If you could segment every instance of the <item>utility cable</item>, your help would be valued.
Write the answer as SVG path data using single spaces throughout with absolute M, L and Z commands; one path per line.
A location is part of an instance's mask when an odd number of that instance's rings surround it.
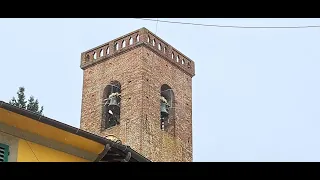
M 320 26 L 320 25 L 316 25 L 298 26 L 245 26 L 227 25 L 209 24 L 194 23 L 184 22 L 175 21 L 159 20 L 157 18 L 157 20 L 145 18 L 133 18 L 136 19 L 148 21 L 153 21 L 167 23 L 180 24 L 187 25 L 202 26 L 211 27 L 228 28 L 239 28 L 256 29 L 290 29 L 307 28 L 319 28 Z

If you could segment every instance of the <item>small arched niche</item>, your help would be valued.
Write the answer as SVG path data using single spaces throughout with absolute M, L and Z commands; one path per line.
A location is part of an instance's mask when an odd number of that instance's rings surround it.
M 97 59 L 97 53 L 95 51 L 93 54 L 93 58 L 96 59 Z
M 103 107 L 102 114 L 102 130 L 107 129 L 117 125 L 120 124 L 120 109 L 121 103 L 120 105 L 121 99 L 121 84 L 117 81 L 111 81 L 104 89 L 102 100 Z
M 90 58 L 90 55 L 88 53 L 85 57 L 85 63 L 89 62 Z
M 107 47 L 106 52 L 107 56 L 108 55 L 110 54 L 110 50 L 109 47 Z
M 115 45 L 115 50 L 119 50 L 119 44 L 117 42 Z
M 155 39 L 152 40 L 152 45 L 155 46 L 156 42 L 155 43 Z
M 131 36 L 129 40 L 129 45 L 132 45 L 133 43 L 133 38 Z
M 190 68 L 191 68 L 191 62 L 189 60 L 187 63 L 187 67 Z
M 102 48 L 100 51 L 100 55 L 98 56 L 102 57 L 104 52 Z
M 173 135 L 175 135 L 175 100 L 174 93 L 171 87 L 166 84 L 164 84 L 161 86 L 160 93 L 160 126 L 161 130 L 165 131 Z

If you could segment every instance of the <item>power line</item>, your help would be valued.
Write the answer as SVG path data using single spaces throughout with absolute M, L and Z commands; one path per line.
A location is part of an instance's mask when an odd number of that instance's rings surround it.
M 156 24 L 156 28 L 155 35 L 157 32 L 158 22 L 159 22 L 157 17 L 157 21 L 156 19 L 157 23 Z
M 29 147 L 36 158 L 39 163 L 39 159 L 38 158 L 29 144 L 28 141 L 26 141 Z
M 23 138 L 23 136 L 20 137 L 12 134 L 6 133 L 8 132 L 2 131 L 0 129 L 0 132 L 7 134 L 7 135 L 15 137 L 20 139 L 24 139 L 32 152 L 39 163 L 39 159 L 38 158 L 29 144 L 27 139 Z
M 180 24 L 187 25 L 203 26 L 210 27 L 230 28 L 241 28 L 264 29 L 291 29 L 296 28 L 294 29 L 301 28 L 319 28 L 320 26 L 320 25 L 316 25 L 300 26 L 244 26 L 226 25 L 208 24 L 193 23 L 185 22 L 172 21 L 160 20 L 157 19 L 157 20 L 145 18 L 133 18 L 136 19 L 150 21 L 154 21 L 166 23 Z

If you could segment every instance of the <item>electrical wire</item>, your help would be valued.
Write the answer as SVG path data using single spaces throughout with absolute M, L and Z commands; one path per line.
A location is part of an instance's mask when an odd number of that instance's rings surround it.
M 158 22 L 158 18 L 157 17 L 156 29 L 155 34 L 157 34 L 157 29 L 159 20 Z
M 29 144 L 28 141 L 26 141 L 29 147 L 33 153 L 39 163 L 39 159 L 38 158 Z
M 4 133 L 10 136 L 13 136 L 20 139 L 24 139 L 25 140 L 29 147 L 32 152 L 36 158 L 39 163 L 39 159 L 38 158 L 29 144 L 27 139 L 25 138 L 23 138 L 23 136 L 20 137 L 12 134 L 6 133 L 8 132 L 2 131 L 0 129 L 0 132 Z
M 320 25 L 316 25 L 298 26 L 243 26 L 227 25 L 209 24 L 194 23 L 184 22 L 175 21 L 159 20 L 157 18 L 157 20 L 145 18 L 133 18 L 135 19 L 149 21 L 153 21 L 167 23 L 180 24 L 187 25 L 202 26 L 211 27 L 228 28 L 235 28 L 260 29 L 290 29 L 307 28 L 319 28 L 320 26 Z

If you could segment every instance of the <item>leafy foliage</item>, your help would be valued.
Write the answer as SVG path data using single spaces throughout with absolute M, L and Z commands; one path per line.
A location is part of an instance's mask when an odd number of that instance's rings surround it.
M 25 94 L 25 88 L 23 87 L 19 87 L 19 89 L 17 93 L 17 100 L 14 96 L 9 102 L 9 104 L 16 106 L 20 108 L 29 110 L 35 112 L 39 114 L 42 114 L 43 112 L 43 105 L 39 110 L 39 104 L 38 99 L 35 99 L 34 96 L 31 95 L 28 100 L 29 101 L 24 100 L 26 99 Z

